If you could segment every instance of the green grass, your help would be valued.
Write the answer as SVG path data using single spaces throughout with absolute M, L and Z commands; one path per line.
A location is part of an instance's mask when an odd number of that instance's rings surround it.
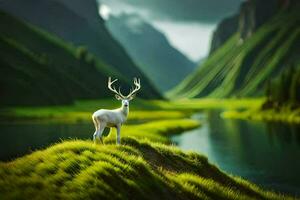
M 64 123 L 73 123 L 87 121 L 91 121 L 91 117 L 92 113 L 99 109 L 103 108 L 108 109 L 112 109 L 117 108 L 121 106 L 121 102 L 116 100 L 112 97 L 114 99 L 91 100 L 77 101 L 74 105 L 60 106 L 53 106 L 31 107 L 9 107 L 0 109 L 0 118 L 2 123 L 27 122 L 43 122 L 48 123 L 52 122 L 57 123 L 59 122 Z M 138 99 L 134 99 L 130 105 L 129 121 L 145 121 L 159 119 L 175 119 L 187 117 L 190 113 L 189 111 L 178 110 L 174 109 L 167 109 L 163 108 L 169 103 L 164 101 L 149 101 Z
M 130 104 L 129 123 L 133 122 L 164 119 L 177 119 L 184 118 L 191 115 L 193 112 L 205 109 L 242 109 L 251 108 L 263 102 L 264 98 L 254 99 L 190 99 L 174 101 L 148 100 L 134 99 Z M 91 116 L 94 111 L 101 108 L 112 109 L 120 106 L 120 102 L 116 100 L 106 99 L 94 100 L 77 101 L 74 105 L 64 106 L 29 107 L 13 107 L 0 109 L 0 122 L 4 123 L 37 122 L 41 123 L 43 122 L 48 123 L 52 122 L 56 123 L 60 122 L 65 123 L 73 123 L 85 121 L 91 121 Z
M 140 140 L 130 137 L 124 137 L 120 146 L 109 143 L 102 145 L 95 145 L 90 141 L 66 141 L 8 163 L 0 163 L 0 199 L 7 199 L 120 199 L 282 199 L 284 197 L 271 192 L 267 192 L 244 180 L 226 175 L 216 167 L 208 163 L 207 157 L 194 153 L 184 153 L 175 147 L 153 142 L 146 140 Z
M 150 101 L 152 102 L 156 105 L 166 110 L 177 110 L 182 111 L 186 110 L 193 111 L 199 111 L 207 109 L 245 109 L 255 107 L 260 104 L 264 102 L 264 98 L 230 98 L 226 99 L 212 98 L 199 98 L 197 99 L 184 99 L 167 102 L 165 101 Z
M 179 134 L 185 131 L 193 129 L 199 126 L 200 124 L 199 122 L 191 119 L 171 119 L 165 120 L 167 119 L 163 120 L 157 120 L 144 123 L 140 124 L 126 125 L 122 128 L 122 136 L 133 136 L 139 139 L 148 139 L 155 142 L 169 143 L 169 137 L 170 135 Z M 105 137 L 104 142 L 107 141 L 115 141 L 116 135 L 116 131 L 114 128 L 112 132 L 106 139 Z

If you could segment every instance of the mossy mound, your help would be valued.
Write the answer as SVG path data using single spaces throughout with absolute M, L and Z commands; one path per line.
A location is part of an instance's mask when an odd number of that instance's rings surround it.
M 118 199 L 282 199 L 285 197 L 269 192 L 265 192 L 256 186 L 238 178 L 234 178 L 225 174 L 209 163 L 206 157 L 195 153 L 184 153 L 175 147 L 129 137 L 124 137 L 120 146 L 114 145 L 108 140 L 105 145 L 95 145 L 90 141 L 66 141 L 8 163 L 0 163 L 0 199 Z

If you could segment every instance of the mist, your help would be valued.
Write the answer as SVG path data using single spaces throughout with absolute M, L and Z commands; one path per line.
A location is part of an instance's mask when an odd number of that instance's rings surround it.
M 223 3 L 224 5 L 220 6 L 216 6 L 216 4 L 221 4 L 221 2 L 215 1 L 199 1 L 189 0 L 189 3 L 177 1 L 173 2 L 169 1 L 170 0 L 155 2 L 127 0 L 126 1 L 114 0 L 99 0 L 98 2 L 100 7 L 104 6 L 105 13 L 109 8 L 110 15 L 119 15 L 123 13 L 130 14 L 138 14 L 149 23 L 164 34 L 165 34 L 171 45 L 188 57 L 191 61 L 196 62 L 204 58 L 208 55 L 210 48 L 211 37 L 214 30 L 219 21 L 224 17 L 232 15 L 238 8 L 240 0 L 231 0 L 230 3 Z M 105 19 L 107 19 L 107 13 L 101 15 Z M 201 6 L 204 2 L 206 6 Z

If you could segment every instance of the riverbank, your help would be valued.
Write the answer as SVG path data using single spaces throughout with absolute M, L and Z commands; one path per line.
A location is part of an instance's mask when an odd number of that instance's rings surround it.
M 292 109 L 288 106 L 275 109 L 275 108 L 262 109 L 262 106 L 265 100 L 264 98 L 244 99 L 213 99 L 206 98 L 202 99 L 191 99 L 171 101 L 162 101 L 158 100 L 147 101 L 139 99 L 132 102 L 130 108 L 130 114 L 127 123 L 132 124 L 130 123 L 146 122 L 150 120 L 177 119 L 187 118 L 194 113 L 204 110 L 211 110 L 215 109 L 224 111 L 221 116 L 225 118 L 262 121 L 292 123 L 300 124 L 300 109 Z M 118 101 L 104 100 L 91 100 L 87 101 L 77 101 L 74 105 L 62 106 L 34 107 L 18 107 L 4 108 L 0 109 L 0 123 L 68 123 L 91 122 L 91 114 L 96 110 L 102 108 L 113 109 L 120 106 Z
M 242 111 L 234 110 L 228 110 L 222 113 L 222 117 L 226 118 L 235 119 L 252 120 L 259 121 L 274 122 L 291 123 L 296 124 L 300 124 L 300 108 L 296 109 L 291 109 L 288 106 L 275 109 L 275 108 L 262 109 L 260 105 L 255 108 L 250 109 Z
M 176 108 L 180 110 L 181 107 L 193 110 L 210 110 L 214 109 L 221 110 L 225 111 L 220 115 L 225 118 L 235 119 L 250 120 L 270 122 L 276 122 L 291 123 L 300 124 L 300 108 L 290 107 L 292 106 L 287 105 L 276 108 L 262 108 L 266 98 L 227 99 L 204 99 L 194 99 L 190 100 L 176 101 L 169 105 L 169 107 Z
M 24 123 L 28 122 L 30 123 L 34 122 L 41 123 L 70 123 L 87 122 L 91 122 L 92 113 L 99 109 L 103 108 L 108 109 L 114 109 L 120 107 L 120 102 L 116 100 L 100 99 L 102 100 L 93 100 L 77 101 L 74 105 L 58 106 L 28 107 L 12 107 L 2 108 L 0 111 L 0 122 L 5 123 Z M 169 103 L 165 101 L 148 101 L 136 99 L 130 103 L 130 112 L 129 117 L 127 122 L 131 123 L 132 122 L 154 120 L 171 119 L 175 119 L 186 118 L 191 114 L 189 110 L 167 109 L 163 107 Z
M 144 122 L 148 120 L 176 119 L 185 118 L 196 112 L 203 110 L 209 110 L 213 109 L 224 110 L 222 117 L 227 118 L 248 120 L 265 121 L 296 123 L 300 123 L 300 109 L 292 109 L 288 106 L 275 109 L 276 108 L 261 109 L 266 98 L 222 99 L 215 99 L 206 98 L 202 99 L 190 99 L 171 101 L 166 101 L 156 100 L 148 101 L 137 99 L 132 102 L 130 106 L 130 114 L 128 119 L 128 123 Z M 102 108 L 113 109 L 120 106 L 120 102 L 107 99 L 101 100 L 93 100 L 77 101 L 74 105 L 60 106 L 34 107 L 10 107 L 0 109 L 0 123 L 30 123 L 34 122 L 43 123 L 66 123 L 91 122 L 91 114 L 96 110 Z
M 189 117 L 193 113 L 208 109 L 221 109 L 230 110 L 232 109 L 239 110 L 251 109 L 262 103 L 264 99 L 195 99 L 171 101 L 162 101 L 158 100 L 147 101 L 139 99 L 136 99 L 130 103 L 130 112 L 128 120 L 129 123 L 137 121 L 157 120 L 166 119 L 177 119 Z M 60 106 L 34 107 L 9 107 L 0 109 L 0 122 L 5 123 L 23 122 L 24 123 L 28 122 L 49 123 L 66 123 L 89 122 L 91 121 L 91 116 L 93 112 L 101 108 L 112 109 L 116 108 L 120 106 L 120 102 L 115 100 L 108 100 L 93 100 L 77 101 L 74 105 Z

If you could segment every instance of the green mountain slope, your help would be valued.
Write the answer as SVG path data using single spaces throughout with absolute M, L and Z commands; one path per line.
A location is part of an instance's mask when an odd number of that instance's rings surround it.
M 299 23 L 300 19 L 299 8 L 299 4 L 295 3 L 291 8 L 279 10 L 275 16 L 274 16 L 260 27 L 246 39 L 242 39 L 240 31 L 232 36 L 219 48 L 215 51 L 197 71 L 188 77 L 177 87 L 168 93 L 170 96 L 189 97 L 201 97 L 205 96 L 218 97 L 247 96 L 257 96 L 263 94 L 266 82 L 272 77 L 279 75 L 283 69 L 296 64 L 300 62 L 300 28 Z
M 120 44 L 114 40 L 114 39 L 107 30 L 102 19 L 101 18 L 98 13 L 98 5 L 96 0 L 77 1 L 63 0 L 12 0 L 8 1 L 4 0 L 0 0 L 0 8 L 6 12 L 55 35 L 69 42 L 78 47 L 83 46 L 90 52 L 126 77 L 128 83 L 134 77 L 140 77 L 142 82 L 143 87 L 142 96 L 149 98 L 159 98 L 160 95 L 149 80 L 134 63 Z M 124 89 L 129 89 L 129 87 L 125 87 Z
M 60 39 L 44 31 L 33 26 L 20 21 L 9 15 L 0 11 L 0 22 L 1 26 L 0 39 L 0 106 L 11 105 L 38 105 L 61 104 L 72 103 L 75 99 L 98 98 L 109 97 L 113 95 L 107 90 L 107 76 L 117 77 L 125 82 L 129 84 L 129 80 L 112 68 L 98 60 L 83 48 L 76 48 Z M 144 91 L 143 97 L 151 96 Z
M 0 12 L 0 21 L 1 25 L 0 40 L 0 57 L 1 83 L 0 90 L 1 92 L 0 105 L 33 105 L 52 104 L 71 103 L 74 99 L 83 98 L 96 98 L 109 96 L 105 82 L 108 75 L 116 76 L 120 76 L 107 66 L 99 62 L 95 59 L 83 49 L 77 49 L 72 46 L 65 43 L 61 40 L 45 32 L 30 25 L 24 23 L 3 12 Z

